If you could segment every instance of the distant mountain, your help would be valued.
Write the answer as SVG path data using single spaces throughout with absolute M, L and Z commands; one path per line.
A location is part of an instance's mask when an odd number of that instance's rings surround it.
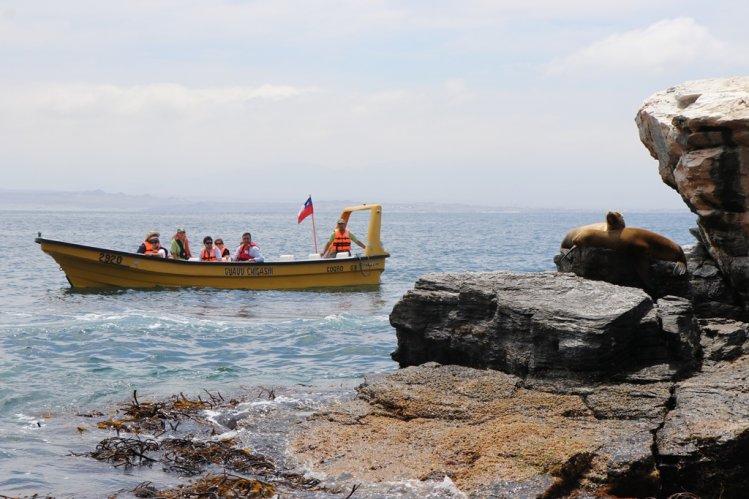
M 173 199 L 166 199 L 158 198 L 148 195 L 139 195 L 135 196 L 119 193 L 108 193 L 100 190 L 71 192 L 67 191 L 8 190 L 0 188 L 0 209 L 7 210 L 52 211 L 83 211 L 92 209 L 101 210 L 124 211 L 138 211 L 147 210 L 159 207 L 174 201 Z
M 140 212 L 157 211 L 162 213 L 223 212 L 250 211 L 254 213 L 288 211 L 295 212 L 301 207 L 302 199 L 299 203 L 283 202 L 253 202 L 219 201 L 212 199 L 197 199 L 181 197 L 160 197 L 147 194 L 143 195 L 132 195 L 120 193 L 109 193 L 101 190 L 85 191 L 62 191 L 14 190 L 0 189 L 0 210 L 23 211 L 87 211 L 85 210 Z M 515 208 L 478 206 L 458 204 L 416 203 L 385 203 L 387 211 L 392 212 L 505 212 L 528 211 Z M 338 211 L 344 207 L 360 204 L 359 202 L 348 200 L 316 201 L 314 203 L 316 211 Z M 370 200 L 377 203 L 381 200 Z
M 132 195 L 121 193 L 109 193 L 101 190 L 85 191 L 62 191 L 16 190 L 0 189 L 0 210 L 23 211 L 84 211 L 89 210 L 123 212 L 196 213 L 236 213 L 240 212 L 263 213 L 284 211 L 296 214 L 304 200 L 293 202 L 284 201 L 270 202 L 218 201 L 210 197 L 202 198 L 169 196 L 161 197 L 148 194 Z M 486 206 L 451 203 L 418 202 L 414 203 L 394 202 L 384 202 L 380 199 L 373 199 L 369 202 L 381 202 L 386 212 L 431 213 L 493 213 L 546 212 L 550 213 L 571 212 L 600 212 L 602 217 L 606 210 L 594 208 L 584 209 L 511 207 L 503 206 Z M 360 204 L 361 200 L 323 200 L 315 199 L 314 204 L 316 212 L 338 212 L 345 207 Z M 664 212 L 680 212 L 684 209 L 636 210 L 630 211 Z
M 109 193 L 101 190 L 87 191 L 55 191 L 9 190 L 0 189 L 0 210 L 25 211 L 84 211 L 88 210 L 105 211 L 147 212 L 156 211 L 163 213 L 188 212 L 224 212 L 252 208 L 254 212 L 275 210 L 279 206 L 288 206 L 292 211 L 296 209 L 292 203 L 256 203 L 220 202 L 210 199 L 194 199 L 182 197 L 162 197 L 150 195 L 132 195 L 120 193 Z

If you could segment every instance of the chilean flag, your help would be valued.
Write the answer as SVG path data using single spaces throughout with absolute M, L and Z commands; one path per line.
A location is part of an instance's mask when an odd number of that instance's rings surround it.
M 298 224 L 300 224 L 306 217 L 310 215 L 314 212 L 312 200 L 310 195 L 300 210 L 298 214 Z

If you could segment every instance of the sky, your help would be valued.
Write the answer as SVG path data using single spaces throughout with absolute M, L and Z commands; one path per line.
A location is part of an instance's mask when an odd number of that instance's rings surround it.
M 679 195 L 661 182 L 657 162 L 640 142 L 634 118 L 645 98 L 684 81 L 749 74 L 748 3 L 739 1 L 646 0 L 613 1 L 387 0 L 130 0 L 123 2 L 92 0 L 0 0 L 0 167 L 3 189 L 80 191 L 86 190 L 231 201 L 303 203 L 308 194 L 321 201 L 457 203 L 504 207 L 620 210 L 683 209 Z

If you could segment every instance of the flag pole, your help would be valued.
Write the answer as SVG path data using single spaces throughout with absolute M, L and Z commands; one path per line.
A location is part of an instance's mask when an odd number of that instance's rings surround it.
M 311 216 L 312 216 L 312 220 L 313 238 L 315 250 L 315 253 L 318 253 L 318 248 L 316 238 L 316 231 L 315 226 L 314 211 Z
M 313 238 L 314 243 L 315 253 L 319 253 L 316 238 L 316 230 L 314 212 L 314 206 L 311 214 L 312 218 L 312 222 Z M 311 193 L 309 196 L 310 200 L 311 198 Z

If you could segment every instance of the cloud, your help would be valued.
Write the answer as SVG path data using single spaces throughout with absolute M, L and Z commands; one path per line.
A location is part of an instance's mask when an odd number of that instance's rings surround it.
M 126 2 L 91 2 L 87 0 L 36 0 L 32 2 L 21 2 L 13 9 L 0 7 L 0 47 L 61 47 L 94 50 L 108 47 L 139 46 L 145 44 L 176 43 L 200 41 L 225 42 L 268 40 L 278 44 L 317 43 L 364 37 L 378 37 L 402 33 L 455 34 L 470 35 L 476 30 L 502 31 L 497 27 L 510 26 L 528 20 L 579 19 L 582 13 L 587 17 L 618 15 L 651 8 L 652 0 L 633 0 L 616 4 L 594 0 L 571 0 L 562 4 L 556 0 L 539 0 L 532 2 L 483 0 L 412 2 L 393 0 L 360 0 L 352 2 L 342 2 L 335 0 L 256 0 L 249 2 L 218 0 L 207 2 L 203 0 L 130 0 Z M 675 0 L 661 0 L 667 5 Z
M 689 17 L 661 20 L 645 28 L 611 35 L 564 57 L 552 61 L 547 68 L 547 75 L 562 75 L 582 71 L 625 72 L 640 71 L 663 72 L 693 64 L 699 61 L 721 60 L 725 58 L 726 44 L 712 35 L 708 29 Z
M 130 86 L 121 86 L 109 84 L 66 83 L 64 84 L 49 84 L 20 88 L 4 88 L 0 94 L 0 110 L 22 110 L 26 112 L 59 115 L 57 116 L 91 115 L 109 116 L 113 115 L 130 116 L 167 112 L 186 114 L 210 109 L 214 111 L 229 108 L 241 107 L 253 101 L 268 101 L 275 102 L 314 92 L 314 89 L 280 85 L 240 86 L 193 88 L 173 83 L 159 83 Z

